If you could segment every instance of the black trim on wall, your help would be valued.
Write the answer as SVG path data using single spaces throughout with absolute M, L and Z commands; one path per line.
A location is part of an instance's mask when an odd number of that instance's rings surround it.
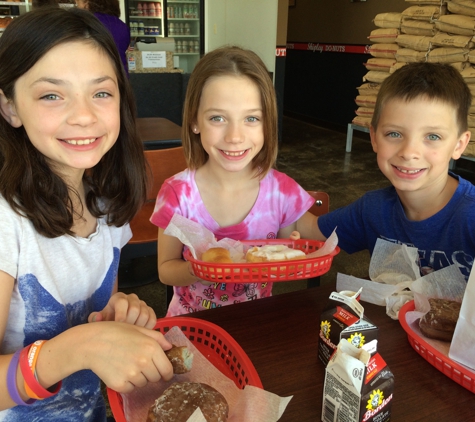
M 284 97 L 284 114 L 292 117 L 311 122 L 317 122 L 321 125 L 346 131 L 347 124 L 351 122 L 355 115 L 356 106 L 355 98 L 358 94 L 357 87 L 363 84 L 363 77 L 367 72 L 364 64 L 368 58 L 368 54 L 353 54 L 333 52 L 329 53 L 322 53 L 303 50 L 287 49 L 285 68 Z

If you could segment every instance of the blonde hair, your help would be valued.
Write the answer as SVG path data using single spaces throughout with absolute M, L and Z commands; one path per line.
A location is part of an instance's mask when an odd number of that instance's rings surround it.
M 256 53 L 236 46 L 225 46 L 207 53 L 198 63 L 191 74 L 188 85 L 184 105 L 182 127 L 182 142 L 189 169 L 198 169 L 208 161 L 208 155 L 201 144 L 200 135 L 192 132 L 192 125 L 196 122 L 198 110 L 203 89 L 207 81 L 212 77 L 227 76 L 243 76 L 253 81 L 260 93 L 263 115 L 264 144 L 261 150 L 252 161 L 252 168 L 256 170 L 256 176 L 262 178 L 275 165 L 278 147 L 278 130 L 277 105 L 275 91 L 269 72 L 263 62 Z

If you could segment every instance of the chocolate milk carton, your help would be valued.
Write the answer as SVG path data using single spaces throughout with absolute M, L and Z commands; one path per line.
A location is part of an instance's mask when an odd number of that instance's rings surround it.
M 394 388 L 394 378 L 392 373 L 381 356 L 376 350 L 376 340 L 368 344 L 374 349 L 370 352 L 364 348 L 358 349 L 346 341 L 341 341 L 326 368 L 323 399 L 322 416 L 322 421 L 327 422 L 389 422 Z
M 340 341 L 344 339 L 359 348 L 373 340 L 377 339 L 378 329 L 369 319 L 363 316 L 364 310 L 363 306 L 358 302 L 359 292 L 349 295 L 333 292 L 329 298 L 329 303 L 321 315 L 320 322 L 318 353 L 319 358 L 326 366 Z

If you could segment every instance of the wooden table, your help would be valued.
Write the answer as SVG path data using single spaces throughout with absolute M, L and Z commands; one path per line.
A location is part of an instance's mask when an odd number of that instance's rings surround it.
M 324 376 L 325 370 L 317 355 L 320 312 L 326 304 L 334 285 L 326 285 L 321 287 L 302 290 L 257 300 L 195 313 L 187 316 L 200 318 L 215 323 L 227 331 L 243 348 L 255 366 L 265 389 L 282 397 L 294 395 L 280 421 L 291 422 L 320 421 L 322 405 Z M 428 363 L 412 349 L 400 324 L 386 315 L 385 308 L 362 302 L 365 308 L 365 313 L 379 328 L 378 350 L 394 374 L 395 386 L 391 417 L 391 422 L 429 421 L 444 422 L 475 421 L 475 395 L 444 375 Z
M 147 118 L 137 118 L 136 121 L 138 131 L 146 149 L 156 149 L 166 147 L 173 147 L 181 145 L 181 127 L 168 119 L 159 117 L 151 117 Z

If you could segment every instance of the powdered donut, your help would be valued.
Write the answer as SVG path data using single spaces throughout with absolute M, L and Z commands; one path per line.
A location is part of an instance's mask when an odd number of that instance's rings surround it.
M 193 359 L 193 355 L 186 346 L 177 346 L 173 345 L 171 349 L 165 352 L 173 367 L 173 374 L 183 374 L 190 371 L 192 366 Z
M 229 408 L 225 398 L 216 390 L 207 384 L 190 382 L 173 383 L 169 388 L 167 388 L 151 407 L 146 422 L 186 422 L 196 409 L 199 407 L 207 422 L 225 422 L 228 417 Z

